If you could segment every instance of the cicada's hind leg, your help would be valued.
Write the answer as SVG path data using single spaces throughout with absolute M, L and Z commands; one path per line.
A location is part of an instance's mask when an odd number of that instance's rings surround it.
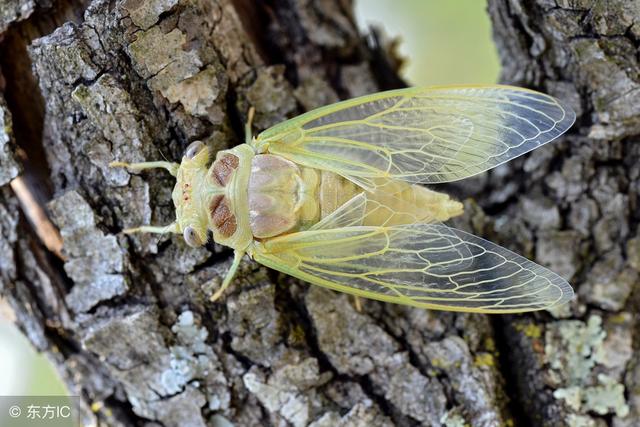
M 217 301 L 222 295 L 226 289 L 230 284 L 235 276 L 238 268 L 243 257 L 245 253 L 244 251 L 237 251 L 237 249 L 234 253 L 234 259 L 231 266 L 220 287 L 210 298 L 210 301 L 213 302 Z
M 361 298 L 357 296 L 354 296 L 354 304 L 355 308 L 358 313 L 362 313 L 363 311 Z
M 135 163 L 130 163 L 114 161 L 109 164 L 110 167 L 122 167 L 127 169 L 131 171 L 139 171 L 147 169 L 162 168 L 167 170 L 172 174 L 170 175 L 176 176 L 180 164 L 164 161 L 145 162 Z

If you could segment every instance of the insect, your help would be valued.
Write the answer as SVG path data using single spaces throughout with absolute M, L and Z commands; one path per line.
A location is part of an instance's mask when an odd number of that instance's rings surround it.
M 276 125 L 252 138 L 249 119 L 245 143 L 213 155 L 202 142 L 193 142 L 180 162 L 111 163 L 135 171 L 156 167 L 165 168 L 178 179 L 172 194 L 177 220 L 166 227 L 142 226 L 124 232 L 181 233 L 189 246 L 202 246 L 210 229 L 216 242 L 234 249 L 234 261 L 213 300 L 217 299 L 231 282 L 245 253 L 263 265 L 317 285 L 363 297 L 424 308 L 471 312 L 506 313 L 545 309 L 568 302 L 574 296 L 571 286 L 557 274 L 489 241 L 442 223 L 463 212 L 463 205 L 444 194 L 422 186 L 461 180 L 497 166 L 557 138 L 573 125 L 575 113 L 560 101 L 545 94 L 511 86 L 452 86 L 402 89 L 373 94 L 322 107 Z

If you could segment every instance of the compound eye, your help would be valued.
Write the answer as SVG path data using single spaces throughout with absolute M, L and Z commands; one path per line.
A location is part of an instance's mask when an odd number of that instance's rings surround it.
M 203 245 L 202 241 L 197 234 L 193 227 L 189 226 L 188 226 L 184 229 L 183 233 L 183 237 L 186 243 L 190 246 L 194 248 L 197 248 Z
M 199 141 L 193 141 L 187 148 L 185 153 L 185 157 L 188 159 L 193 159 L 205 146 L 203 142 Z

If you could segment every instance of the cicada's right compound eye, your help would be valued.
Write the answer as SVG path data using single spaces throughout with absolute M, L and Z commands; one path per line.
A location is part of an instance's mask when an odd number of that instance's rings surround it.
M 203 245 L 202 241 L 195 231 L 193 227 L 189 226 L 188 226 L 184 229 L 183 234 L 183 236 L 185 241 L 188 245 L 192 247 L 197 248 Z
M 203 142 L 199 141 L 193 141 L 187 148 L 184 156 L 188 159 L 193 159 L 205 146 Z

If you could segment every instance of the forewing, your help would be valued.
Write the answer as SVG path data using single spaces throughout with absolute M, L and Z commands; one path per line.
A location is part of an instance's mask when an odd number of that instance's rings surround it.
M 376 187 L 375 178 L 387 178 L 404 180 L 413 183 L 439 183 L 459 180 L 492 168 L 534 149 L 556 138 L 567 130 L 575 120 L 574 112 L 560 101 L 548 95 L 516 87 L 503 86 L 410 88 L 374 94 L 323 107 L 277 125 L 260 134 L 254 143 L 258 150 L 281 155 L 302 165 L 333 171 L 368 189 Z
M 468 233 L 439 224 L 412 224 L 405 226 L 381 227 L 360 226 L 323 230 L 313 230 L 290 234 L 263 242 L 256 246 L 253 255 L 258 262 L 311 283 L 347 293 L 374 299 L 419 307 L 447 310 L 492 313 L 522 312 L 549 308 L 569 301 L 574 294 L 570 285 L 558 275 L 506 249 Z

